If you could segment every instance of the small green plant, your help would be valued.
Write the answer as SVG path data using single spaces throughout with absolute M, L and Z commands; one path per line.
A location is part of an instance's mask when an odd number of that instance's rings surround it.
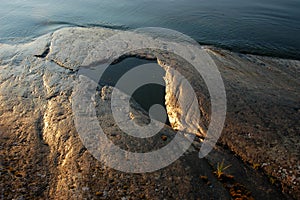
M 218 161 L 217 166 L 217 170 L 215 171 L 215 175 L 216 174 L 218 178 L 222 178 L 220 177 L 225 173 L 223 172 L 231 166 L 231 165 L 224 166 L 224 158 L 220 164 Z

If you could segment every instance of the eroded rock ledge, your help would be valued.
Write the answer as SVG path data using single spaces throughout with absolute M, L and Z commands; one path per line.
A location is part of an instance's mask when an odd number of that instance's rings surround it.
M 15 45 L 0 44 L 0 180 L 0 199 L 99 199 L 112 199 L 116 198 L 137 199 L 141 198 L 152 199 L 224 199 L 237 198 L 239 194 L 232 192 L 230 186 L 222 184 L 213 174 L 217 164 L 225 158 L 225 163 L 233 165 L 225 172 L 234 176 L 234 186 L 242 185 L 249 193 L 245 195 L 250 199 L 287 199 L 300 197 L 300 156 L 299 137 L 300 105 L 299 77 L 300 61 L 287 60 L 235 53 L 211 47 L 205 47 L 219 68 L 225 84 L 227 94 L 228 108 L 225 126 L 218 145 L 205 159 L 198 159 L 197 154 L 199 143 L 196 141 L 187 154 L 168 167 L 153 173 L 143 174 L 130 174 L 122 173 L 106 167 L 92 156 L 82 144 L 74 126 L 72 108 L 72 93 L 78 77 L 77 71 L 92 51 L 98 48 L 107 49 L 111 47 L 99 46 L 102 40 L 118 32 L 114 30 L 95 28 L 66 28 L 41 37 L 30 43 Z M 166 69 L 169 65 L 189 79 L 197 94 L 200 108 L 203 118 L 201 126 L 203 134 L 209 122 L 210 110 L 209 96 L 205 85 L 183 59 L 164 52 L 152 51 L 148 49 L 131 54 L 150 59 L 158 59 L 160 65 Z M 113 121 L 109 109 L 110 87 L 100 87 L 97 111 L 106 128 L 109 138 L 120 145 L 133 150 L 136 146 L 131 147 L 126 142 L 126 138 Z M 158 147 L 168 142 L 175 134 L 172 128 L 166 126 L 149 144 L 155 143 Z M 170 98 L 166 102 L 175 119 L 180 113 L 180 109 L 171 109 L 179 106 Z M 135 115 L 146 119 L 145 113 L 135 106 Z M 170 91 L 175 89 L 167 85 Z M 93 55 L 89 61 L 93 63 Z M 109 55 L 99 55 L 104 58 Z

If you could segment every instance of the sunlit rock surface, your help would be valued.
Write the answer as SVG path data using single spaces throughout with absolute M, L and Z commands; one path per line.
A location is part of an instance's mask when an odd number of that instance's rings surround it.
M 211 47 L 205 47 L 219 68 L 226 87 L 227 97 L 227 116 L 224 129 L 218 145 L 205 159 L 198 159 L 198 148 L 202 144 L 196 141 L 187 153 L 171 165 L 156 172 L 143 174 L 133 174 L 123 173 L 109 168 L 94 158 L 83 145 L 75 128 L 72 109 L 72 96 L 78 80 L 78 69 L 84 64 L 103 61 L 110 56 L 109 46 L 101 46 L 101 41 L 119 31 L 95 28 L 66 28 L 41 37 L 30 43 L 14 45 L 0 44 L 0 199 L 7 199 L 125 199 L 229 199 L 234 197 L 229 186 L 218 180 L 214 174 L 217 164 L 225 160 L 225 164 L 232 166 L 225 172 L 234 176 L 234 185 L 241 185 L 247 189 L 242 195 L 257 199 L 287 199 L 299 197 L 300 151 L 299 144 L 300 96 L 299 69 L 300 65 L 299 61 L 272 58 L 235 53 Z M 131 53 L 149 59 L 158 59 L 159 63 L 166 71 L 167 86 L 166 105 L 173 129 L 180 129 L 184 123 L 199 127 L 199 141 L 203 139 L 210 119 L 210 105 L 208 91 L 203 81 L 184 60 L 168 53 L 148 50 Z M 179 117 L 182 113 L 175 100 L 168 96 L 169 92 L 176 93 L 180 88 L 180 84 L 174 87 L 173 75 L 168 70 L 168 66 L 176 69 L 189 80 L 197 95 L 202 118 L 200 124 L 195 124 L 185 117 L 183 122 Z M 141 143 L 137 141 L 128 144 L 126 137 L 114 122 L 110 110 L 109 100 L 112 88 L 105 86 L 99 86 L 96 96 L 96 108 L 98 116 L 109 138 L 123 148 L 135 151 Z M 176 132 L 170 127 L 166 126 L 157 136 L 150 139 L 148 144 L 141 145 L 141 150 L 147 151 L 152 148 L 159 148 L 170 141 Z M 147 121 L 147 114 L 137 105 L 133 103 L 132 120 L 137 120 L 141 123 Z M 107 55 L 92 55 L 99 49 L 107 49 Z M 122 48 L 128 48 L 125 44 Z

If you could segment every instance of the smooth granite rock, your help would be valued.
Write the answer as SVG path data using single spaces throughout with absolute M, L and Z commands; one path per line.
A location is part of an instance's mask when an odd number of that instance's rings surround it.
M 206 158 L 198 159 L 198 152 L 210 121 L 211 109 L 209 94 L 204 82 L 184 60 L 173 54 L 149 49 L 143 49 L 129 53 L 125 56 L 135 56 L 150 59 L 157 59 L 159 64 L 166 70 L 166 106 L 172 127 L 166 125 L 156 136 L 144 141 L 135 140 L 128 142 L 129 138 L 120 130 L 114 121 L 110 112 L 111 86 L 99 85 L 95 98 L 97 116 L 108 138 L 121 147 L 133 151 L 148 151 L 152 148 L 159 148 L 171 141 L 179 128 L 189 124 L 199 128 L 198 136 L 189 150 L 179 159 L 169 166 L 155 172 L 139 174 L 121 172 L 107 167 L 90 153 L 83 144 L 75 128 L 72 101 L 75 87 L 79 80 L 78 72 L 81 66 L 87 68 L 105 61 L 111 57 L 110 46 L 102 46 L 100 42 L 121 31 L 99 28 L 65 28 L 38 38 L 30 43 L 13 45 L 0 44 L 0 199 L 233 199 L 243 196 L 249 199 L 297 199 L 300 195 L 300 124 L 300 82 L 299 78 L 300 62 L 295 60 L 288 60 L 236 53 L 212 47 L 205 47 L 205 51 L 212 57 L 220 71 L 225 85 L 227 97 L 227 114 L 224 129 L 216 147 Z M 182 113 L 176 101 L 170 93 L 185 95 L 179 92 L 182 86 L 175 81 L 169 67 L 178 71 L 188 79 L 197 95 L 202 118 L 200 123 L 196 124 L 189 118 L 180 118 Z M 133 101 L 131 120 L 144 124 L 149 120 L 147 113 Z M 227 181 L 218 179 L 213 172 L 222 161 L 231 166 L 224 172 L 233 176 L 233 180 Z M 120 44 L 124 51 L 132 44 Z M 107 54 L 96 55 L 99 49 Z

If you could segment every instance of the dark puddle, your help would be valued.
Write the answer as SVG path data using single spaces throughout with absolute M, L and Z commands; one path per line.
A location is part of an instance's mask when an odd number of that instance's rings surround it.
M 99 82 L 100 85 L 107 85 L 115 87 L 120 78 L 126 73 L 132 69 L 139 66 L 147 64 L 156 65 L 158 66 L 157 62 L 153 60 L 149 60 L 133 57 L 129 57 L 110 65 L 105 71 L 102 76 Z M 166 112 L 165 99 L 165 85 L 154 84 L 149 84 L 143 85 L 136 89 L 131 96 L 145 111 L 149 112 L 150 107 L 155 104 L 158 104 L 164 107 Z M 161 81 L 159 82 L 164 82 L 163 78 L 165 74 L 164 69 L 159 66 L 158 70 L 153 71 L 149 71 L 149 76 L 155 76 L 155 79 Z M 129 90 L 127 85 L 118 85 L 118 89 L 127 94 L 130 94 Z M 167 121 L 163 121 L 160 119 L 161 117 L 154 114 L 152 117 L 157 120 L 169 125 L 170 123 L 167 117 Z

